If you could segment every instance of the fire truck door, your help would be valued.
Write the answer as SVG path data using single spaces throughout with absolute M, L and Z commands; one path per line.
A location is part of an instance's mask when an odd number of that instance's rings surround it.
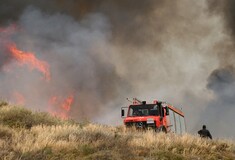
M 168 133 L 169 132 L 171 131 L 171 127 L 170 124 L 171 126 L 170 120 L 170 116 L 168 115 L 166 115 L 166 123 L 167 129 L 166 127 Z
M 170 132 L 176 133 L 175 130 L 176 132 L 175 126 L 175 122 L 174 113 L 170 108 L 169 110 L 169 117 L 170 121 L 168 129 L 169 128 L 170 128 Z

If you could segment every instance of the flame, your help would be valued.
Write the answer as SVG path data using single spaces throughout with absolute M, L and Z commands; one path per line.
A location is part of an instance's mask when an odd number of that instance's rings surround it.
M 35 57 L 34 53 L 29 52 L 25 52 L 18 49 L 14 43 L 12 43 L 8 45 L 8 48 L 12 55 L 20 64 L 24 64 L 28 65 L 31 69 L 36 69 L 43 73 L 46 80 L 50 81 L 50 76 L 49 65 L 44 61 L 39 60 Z
M 15 59 L 18 63 L 20 65 L 26 65 L 29 69 L 34 70 L 36 70 L 43 74 L 43 76 L 46 81 L 50 81 L 51 79 L 51 75 L 49 67 L 50 67 L 48 63 L 39 59 L 35 55 L 35 54 L 36 53 L 23 51 L 18 48 L 15 42 L 12 41 L 11 36 L 15 34 L 17 31 L 21 31 L 22 30 L 19 26 L 13 25 L 12 25 L 5 28 L 0 28 L 0 43 L 4 46 L 5 46 L 7 50 L 12 57 L 11 58 Z M 49 100 L 47 108 L 48 108 L 48 112 L 55 116 L 57 116 L 63 119 L 68 119 L 72 104 L 73 104 L 74 100 L 74 96 L 75 95 L 71 94 L 70 95 L 63 97 L 65 96 L 52 96 Z M 24 97 L 21 93 L 17 92 L 13 92 L 11 96 L 16 104 L 25 105 L 25 104 L 27 97 Z M 8 67 L 10 66 L 4 65 L 3 68 L 6 73 L 8 73 L 13 69 Z
M 63 119 L 68 119 L 68 115 L 71 109 L 71 107 L 74 101 L 74 96 L 72 95 L 67 96 L 69 97 L 64 98 L 56 96 L 52 96 L 49 101 L 49 113 L 50 113 L 55 116 L 57 116 Z
M 62 109 L 63 107 L 66 111 L 70 111 L 71 106 L 74 100 L 74 99 L 73 95 L 71 95 L 65 99 L 62 105 Z

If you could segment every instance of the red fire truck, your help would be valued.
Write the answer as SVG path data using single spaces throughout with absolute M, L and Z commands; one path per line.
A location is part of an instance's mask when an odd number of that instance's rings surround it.
M 136 129 L 147 129 L 152 128 L 156 131 L 162 131 L 166 133 L 171 132 L 179 134 L 182 134 L 186 132 L 186 128 L 184 114 L 181 110 L 165 102 L 157 101 L 156 99 L 153 103 L 149 104 L 146 104 L 146 101 L 141 101 L 135 98 L 134 98 L 132 103 L 134 103 L 128 107 L 123 107 L 121 111 L 122 117 L 123 119 L 124 117 L 124 123 L 126 127 L 136 127 Z

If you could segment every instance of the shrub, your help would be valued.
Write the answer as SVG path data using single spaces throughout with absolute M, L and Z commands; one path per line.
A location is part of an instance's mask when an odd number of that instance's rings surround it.
M 27 109 L 22 107 L 10 106 L 4 106 L 0 108 L 0 124 L 5 125 L 11 127 L 22 128 L 26 128 L 30 129 L 32 126 L 41 125 L 50 125 L 48 126 L 54 125 L 71 124 L 75 124 L 75 122 L 71 120 L 63 120 L 57 117 L 52 116 L 48 113 L 42 112 L 33 112 Z
M 32 124 L 33 126 L 38 125 L 49 125 L 49 126 L 62 124 L 63 122 L 60 118 L 52 116 L 48 113 L 42 112 L 36 112 L 32 114 Z
M 2 101 L 1 99 L 0 103 L 0 107 L 7 106 L 9 104 L 5 101 Z
M 26 127 L 31 125 L 32 121 L 32 112 L 26 109 L 19 107 L 4 107 L 0 108 L 0 123 L 7 126 L 12 127 L 18 127 L 16 128 L 22 127 Z

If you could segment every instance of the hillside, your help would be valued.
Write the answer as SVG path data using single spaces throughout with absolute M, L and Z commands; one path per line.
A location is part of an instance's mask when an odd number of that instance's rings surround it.
M 139 160 L 144 159 L 148 160 L 163 159 L 179 160 L 184 159 L 235 159 L 235 145 L 227 140 L 205 140 L 192 135 L 187 134 L 182 136 L 178 136 L 173 134 L 157 134 L 151 131 L 143 132 L 132 131 L 127 130 L 122 126 L 117 127 L 107 126 L 89 123 L 79 123 L 69 120 L 63 120 L 53 117 L 46 113 L 34 112 L 21 107 L 12 106 L 4 102 L 0 102 L 0 159 L 9 160 L 17 159 L 26 160 L 35 159 L 33 160 L 49 159 L 53 160 L 60 159 L 66 160 L 80 159 L 95 160 L 99 159 L 122 160 Z

